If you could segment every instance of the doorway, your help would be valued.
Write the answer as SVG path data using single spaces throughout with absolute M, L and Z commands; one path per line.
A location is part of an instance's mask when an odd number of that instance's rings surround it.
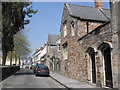
M 111 50 L 112 50 L 109 44 L 104 42 L 99 46 L 98 50 L 99 49 L 100 49 L 102 53 L 103 57 L 103 61 L 104 73 L 104 81 L 106 86 L 112 88 L 113 88 L 112 74 L 112 70 L 111 61 Z
M 112 75 L 111 62 L 111 51 L 109 47 L 107 47 L 103 50 L 105 51 L 102 51 L 104 59 L 105 73 L 105 80 L 106 86 L 107 86 L 112 88 L 113 86 L 112 79 Z

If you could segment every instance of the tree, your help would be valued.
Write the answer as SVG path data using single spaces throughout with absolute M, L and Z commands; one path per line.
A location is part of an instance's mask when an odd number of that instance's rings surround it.
M 20 58 L 24 58 L 28 57 L 31 52 L 31 49 L 29 48 L 30 46 L 30 44 L 27 40 L 27 38 L 23 32 L 19 32 L 15 35 L 14 42 L 14 46 L 15 44 L 14 50 L 16 53 Z
M 25 29 L 24 28 L 24 24 L 25 25 L 30 23 L 30 20 L 28 19 L 25 20 L 25 17 L 29 18 L 33 17 L 31 16 L 36 13 L 36 12 L 38 12 L 33 10 L 31 4 L 33 3 L 29 2 L 2 2 L 2 19 L 3 17 L 2 22 L 3 27 L 2 32 L 2 52 L 3 56 L 2 54 L 3 58 L 2 65 L 5 65 L 6 61 L 7 54 L 9 51 L 13 51 L 14 45 L 14 35 L 21 30 Z
M 21 59 L 26 58 L 28 58 L 30 53 L 31 53 L 31 49 L 29 48 L 30 46 L 29 41 L 28 43 L 27 38 L 23 32 L 24 31 L 21 31 L 17 33 L 14 37 L 14 48 L 12 52 L 12 56 L 11 54 L 11 50 L 8 54 L 8 59 L 9 57 L 11 61 L 10 62 L 12 66 L 12 60 L 15 59 L 15 65 L 18 59 L 19 61 L 20 57 Z M 11 60 L 11 58 L 12 58 L 12 59 Z

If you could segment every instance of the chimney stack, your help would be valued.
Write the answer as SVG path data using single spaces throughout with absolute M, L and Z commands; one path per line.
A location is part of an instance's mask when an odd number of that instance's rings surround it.
M 94 0 L 95 2 L 95 8 L 97 8 L 101 10 L 102 8 L 102 0 Z

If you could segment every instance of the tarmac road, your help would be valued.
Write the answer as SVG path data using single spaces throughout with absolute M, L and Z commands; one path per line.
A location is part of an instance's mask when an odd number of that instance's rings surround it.
M 9 77 L 0 83 L 2 83 L 2 88 L 9 88 L 9 90 L 12 89 L 10 90 L 14 90 L 11 88 L 18 88 L 15 90 L 20 90 L 18 89 L 22 88 L 22 90 L 26 88 L 28 88 L 28 90 L 31 90 L 29 89 L 34 90 L 36 88 L 49 88 L 50 89 L 51 88 L 53 90 L 53 88 L 66 88 L 64 87 L 60 84 L 54 80 L 50 77 L 36 76 L 34 75 L 33 70 L 27 69 L 21 69 L 21 70 L 17 72 L 13 75 Z

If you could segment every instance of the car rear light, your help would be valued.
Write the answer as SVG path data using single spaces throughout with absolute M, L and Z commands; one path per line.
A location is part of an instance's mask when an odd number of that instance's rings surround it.
M 36 71 L 42 71 L 40 69 L 36 69 Z
M 49 72 L 49 70 L 45 70 L 48 72 Z

